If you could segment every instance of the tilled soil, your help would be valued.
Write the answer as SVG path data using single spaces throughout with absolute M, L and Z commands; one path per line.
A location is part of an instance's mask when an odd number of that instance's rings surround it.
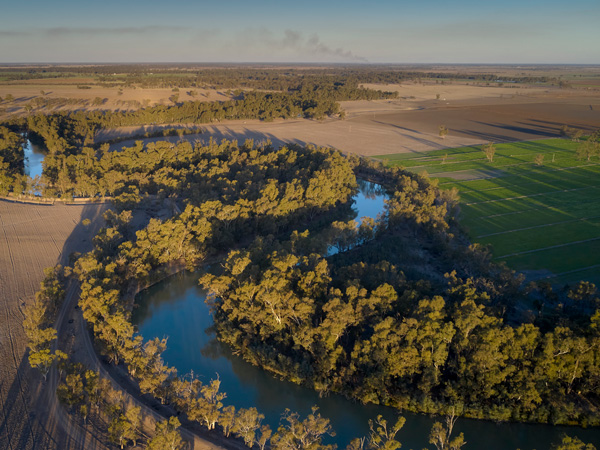
M 69 254 L 74 251 L 84 251 L 90 248 L 93 225 L 86 227 L 81 224 L 82 219 L 88 218 L 93 221 L 100 216 L 104 206 L 98 205 L 56 205 L 52 206 L 32 205 L 0 201 L 0 449 L 57 449 L 82 448 L 79 444 L 63 431 L 51 417 L 47 417 L 38 403 L 43 387 L 43 381 L 39 373 L 30 369 L 27 359 L 25 334 L 22 326 L 24 305 L 32 302 L 44 275 L 43 270 L 58 263 L 67 264 Z
M 204 125 L 205 133 L 183 137 L 191 141 L 199 139 L 205 142 L 212 138 L 218 141 L 222 139 L 237 140 L 240 144 L 249 138 L 257 142 L 269 140 L 276 146 L 292 143 L 303 145 L 310 144 L 338 149 L 344 152 L 368 156 L 416 152 L 481 144 L 531 140 L 558 137 L 563 125 L 590 132 L 600 127 L 600 94 L 595 92 L 588 94 L 582 92 L 564 96 L 553 97 L 548 95 L 500 97 L 446 101 L 429 100 L 418 102 L 400 100 L 363 102 L 347 102 L 342 106 L 348 110 L 347 120 L 329 119 L 321 121 L 303 119 L 281 120 L 269 123 L 253 120 Z M 142 127 L 128 127 L 123 129 L 105 130 L 101 135 L 107 138 L 126 137 L 141 131 Z M 113 150 L 135 144 L 134 139 L 113 145 Z M 449 131 L 444 140 L 438 134 L 440 125 L 445 125 Z M 171 137 L 166 139 L 176 143 L 180 137 Z M 146 142 L 165 138 L 151 138 L 142 140 Z

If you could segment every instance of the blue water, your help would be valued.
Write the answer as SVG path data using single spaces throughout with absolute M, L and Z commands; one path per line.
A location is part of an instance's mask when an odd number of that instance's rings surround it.
M 39 148 L 27 140 L 24 146 L 25 162 L 25 174 L 33 178 L 37 176 L 41 176 L 43 169 L 43 163 L 45 155 Z
M 194 376 L 205 382 L 218 376 L 221 381 L 221 391 L 228 393 L 224 403 L 244 408 L 255 407 L 266 416 L 265 422 L 276 430 L 281 415 L 286 408 L 306 416 L 314 405 L 318 405 L 323 416 L 329 418 L 336 433 L 328 442 L 335 442 L 341 450 L 355 437 L 368 435 L 368 421 L 380 414 L 390 421 L 394 421 L 398 412 L 390 408 L 374 405 L 362 405 L 338 395 L 330 395 L 320 399 L 315 391 L 281 380 L 233 355 L 229 348 L 218 342 L 209 330 L 213 323 L 208 306 L 204 303 L 205 293 L 197 284 L 200 273 L 181 273 L 141 293 L 137 299 L 138 307 L 134 310 L 133 321 L 145 339 L 168 337 L 168 347 L 163 356 L 167 363 L 177 368 L 179 375 L 193 372 Z M 592 443 L 600 448 L 600 430 L 523 424 L 497 424 L 493 422 L 459 419 L 455 427 L 455 433 L 464 432 L 467 443 L 464 449 L 514 450 L 547 449 L 566 433 Z M 407 422 L 397 436 L 404 449 L 434 448 L 428 441 L 428 435 L 436 419 L 425 415 L 402 413 Z M 376 185 L 361 183 L 361 193 L 356 196 L 356 215 L 373 217 L 382 210 L 384 196 Z

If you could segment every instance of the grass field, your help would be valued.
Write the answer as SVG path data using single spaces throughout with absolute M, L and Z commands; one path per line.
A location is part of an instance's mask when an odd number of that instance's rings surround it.
M 473 241 L 491 245 L 494 259 L 506 262 L 509 267 L 527 274 L 530 279 L 546 280 L 558 286 L 586 279 L 600 286 L 600 159 L 594 156 L 590 162 L 577 160 L 575 153 L 578 143 L 563 139 L 551 139 L 539 141 L 497 144 L 493 162 L 489 162 L 480 146 L 418 153 L 378 156 L 391 165 L 400 165 L 411 171 L 420 172 L 426 171 L 432 178 L 438 178 L 442 188 L 458 187 L 461 200 L 461 218 Z M 539 157 L 543 154 L 543 162 L 539 165 L 535 162 Z

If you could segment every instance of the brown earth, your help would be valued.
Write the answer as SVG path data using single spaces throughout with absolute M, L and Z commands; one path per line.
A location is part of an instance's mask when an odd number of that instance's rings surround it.
M 71 449 L 102 450 L 114 447 L 108 443 L 106 418 L 98 414 L 91 414 L 86 424 L 79 416 L 70 416 L 58 402 L 55 393 L 58 380 L 57 370 L 52 370 L 45 382 L 37 370 L 31 369 L 27 360 L 26 339 L 22 325 L 24 306 L 32 301 L 43 277 L 43 269 L 59 263 L 66 265 L 72 252 L 84 252 L 91 249 L 91 240 L 102 223 L 101 215 L 107 208 L 107 204 L 67 205 L 59 203 L 52 205 L 27 204 L 0 200 L 0 300 L 2 307 L 0 318 L 0 428 L 0 449 L 20 450 L 46 449 L 67 450 Z M 69 355 L 70 361 L 84 363 L 86 367 L 100 370 L 102 376 L 109 379 L 120 394 L 121 401 L 130 405 L 141 406 L 145 436 L 150 435 L 157 420 L 173 412 L 157 404 L 141 402 L 137 388 L 129 382 L 126 373 L 101 363 L 96 354 L 80 311 L 75 307 L 79 294 L 77 283 L 70 281 L 66 297 L 55 324 L 59 336 L 58 346 Z M 238 442 L 224 440 L 218 436 L 207 435 L 203 429 L 181 429 L 182 435 L 194 450 L 218 450 L 225 446 L 230 449 L 242 448 Z M 140 210 L 138 219 L 147 222 L 146 212 Z M 82 224 L 83 219 L 91 219 L 88 227 Z
M 58 449 L 81 448 L 81 441 L 67 433 L 54 417 L 40 409 L 44 384 L 40 375 L 29 368 L 26 351 L 26 337 L 22 326 L 24 305 L 31 303 L 43 277 L 44 268 L 67 262 L 69 254 L 74 251 L 84 251 L 90 247 L 94 226 L 84 227 L 80 222 L 86 218 L 94 221 L 102 211 L 103 206 L 60 205 L 50 206 L 23 204 L 0 201 L 0 300 L 1 304 L 0 325 L 0 449 Z M 92 443 L 91 438 L 83 442 Z
M 399 153 L 478 144 L 489 141 L 498 142 L 557 137 L 563 124 L 589 131 L 600 127 L 600 93 L 594 90 L 572 89 L 493 87 L 441 85 L 418 85 L 414 83 L 400 86 L 380 86 L 384 89 L 398 89 L 401 99 L 391 101 L 347 102 L 341 104 L 347 113 L 347 120 L 329 119 L 323 121 L 295 120 L 271 122 L 243 121 L 206 125 L 206 133 L 186 137 L 191 140 L 212 138 L 270 140 L 275 144 L 290 142 L 334 147 L 346 152 L 367 155 Z M 47 206 L 18 204 L 0 201 L 0 365 L 0 449 L 36 449 L 103 448 L 105 440 L 91 429 L 72 426 L 56 409 L 56 403 L 38 404 L 48 399 L 40 375 L 29 369 L 25 349 L 26 342 L 22 326 L 24 305 L 32 301 L 43 275 L 43 269 L 59 262 L 65 263 L 70 252 L 87 250 L 96 225 L 87 228 L 80 224 L 83 218 L 97 219 L 103 207 L 96 205 L 63 205 Z M 39 95 L 40 88 L 58 97 L 76 96 L 107 97 L 97 86 L 84 91 L 73 86 L 32 84 L 12 93 L 17 98 Z M 173 94 L 170 90 L 136 89 L 119 96 L 113 87 L 111 100 L 149 98 L 150 91 L 155 91 L 157 103 Z M 103 131 L 101 139 L 135 135 L 143 126 Z M 66 328 L 66 339 L 73 341 L 81 336 L 75 325 Z M 449 127 L 449 135 L 443 140 L 437 135 L 440 124 Z M 0 85 L 0 96 L 6 96 L 6 89 L 17 89 L 13 86 Z M 130 144 L 124 141 L 118 147 Z M 8 107 L 4 101 L 0 107 Z
M 120 110 L 127 110 L 138 109 L 143 106 L 153 106 L 159 104 L 173 104 L 169 99 L 173 94 L 179 94 L 179 101 L 222 101 L 229 100 L 231 96 L 222 91 L 212 89 L 192 88 L 181 88 L 179 92 L 173 92 L 171 88 L 154 88 L 124 87 L 120 95 L 118 87 L 103 87 L 95 84 L 94 79 L 65 79 L 49 80 L 45 79 L 41 80 L 27 80 L 9 84 L 0 82 L 0 97 L 5 98 L 9 94 L 15 98 L 12 102 L 4 101 L 0 103 L 0 120 L 12 115 L 25 113 L 24 106 L 37 97 L 49 100 L 58 99 L 68 99 L 76 104 L 53 107 L 34 108 L 33 112 L 47 112 L 80 109 L 92 110 L 97 109 Z M 99 106 L 93 106 L 93 100 L 98 97 L 103 100 L 103 104 Z M 74 83 L 79 83 L 91 86 L 91 89 L 79 89 Z M 197 93 L 193 96 L 188 93 L 192 90 Z M 40 91 L 44 91 L 43 96 Z
M 558 137 L 563 124 L 589 132 L 600 127 L 600 92 L 556 89 L 527 89 L 519 90 L 508 88 L 465 86 L 428 86 L 415 85 L 405 88 L 414 93 L 415 99 L 347 102 L 341 102 L 348 119 L 328 119 L 320 121 L 302 119 L 284 120 L 267 123 L 256 120 L 240 121 L 206 125 L 204 134 L 186 136 L 188 140 L 231 139 L 243 142 L 248 138 L 258 141 L 271 140 L 276 146 L 288 143 L 311 144 L 336 148 L 345 152 L 369 156 L 409 152 L 416 152 L 494 142 L 519 141 Z M 97 138 L 103 140 L 129 136 L 156 129 L 158 127 L 128 127 L 115 130 L 104 130 Z M 448 126 L 449 132 L 445 139 L 440 138 L 438 132 L 440 125 Z M 434 91 L 446 88 L 439 100 L 435 100 Z M 114 148 L 132 145 L 133 140 L 116 144 Z M 404 87 L 382 86 L 383 89 L 399 89 Z M 173 137 L 169 141 L 176 142 L 179 138 Z

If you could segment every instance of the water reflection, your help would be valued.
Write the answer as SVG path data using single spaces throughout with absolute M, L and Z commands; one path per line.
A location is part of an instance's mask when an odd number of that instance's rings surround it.
M 384 197 L 386 194 L 385 188 L 379 184 L 368 181 L 363 179 L 357 178 L 357 184 L 359 188 L 360 193 L 366 198 L 370 200 L 376 199 L 378 197 Z
M 339 448 L 344 448 L 352 438 L 368 435 L 368 421 L 380 414 L 389 421 L 394 421 L 398 413 L 390 408 L 374 405 L 362 405 L 338 395 L 332 395 L 322 398 L 313 390 L 280 380 L 234 355 L 228 347 L 217 341 L 211 332 L 212 320 L 208 306 L 204 302 L 206 294 L 197 284 L 200 273 L 181 273 L 143 292 L 138 296 L 132 320 L 145 339 L 168 337 L 168 347 L 164 355 L 166 362 L 177 368 L 179 374 L 192 373 L 204 382 L 219 376 L 222 389 L 228 395 L 223 403 L 241 408 L 257 407 L 266 417 L 265 422 L 276 430 L 282 412 L 288 408 L 304 416 L 310 412 L 313 405 L 318 405 L 323 416 L 329 418 L 336 433 L 335 438 L 328 438 L 328 442 L 336 443 Z M 456 433 L 464 432 L 467 442 L 466 449 L 513 450 L 518 449 L 548 449 L 566 433 L 600 447 L 600 430 L 520 424 L 496 424 L 491 422 L 459 419 L 455 428 Z M 429 416 L 403 413 L 407 420 L 404 428 L 396 435 L 405 448 L 421 449 L 432 448 L 428 441 L 429 432 L 436 419 Z M 362 216 L 375 217 L 383 208 L 383 194 L 380 187 L 365 182 L 360 185 L 361 193 L 357 195 L 355 206 Z
M 360 179 L 357 179 L 357 183 L 360 191 L 355 195 L 353 208 L 356 214 L 356 220 L 359 225 L 362 218 L 365 217 L 370 217 L 375 219 L 384 210 L 384 201 L 387 197 L 385 190 L 381 185 Z
M 25 158 L 24 163 L 25 174 L 32 178 L 33 180 L 36 176 L 41 177 L 43 169 L 43 163 L 45 155 L 41 148 L 27 140 L 24 146 L 23 145 Z

